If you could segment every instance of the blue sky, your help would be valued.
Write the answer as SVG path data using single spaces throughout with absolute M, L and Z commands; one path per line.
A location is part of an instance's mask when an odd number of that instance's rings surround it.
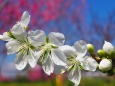
M 91 10 L 92 10 L 98 14 L 98 15 L 102 17 L 106 17 L 108 13 L 111 13 L 114 9 L 115 11 L 115 0 L 87 0 L 88 9 Z

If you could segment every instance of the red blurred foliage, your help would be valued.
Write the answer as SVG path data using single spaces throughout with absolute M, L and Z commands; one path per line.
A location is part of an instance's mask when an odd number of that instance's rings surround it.
M 7 82 L 11 81 L 11 79 L 5 76 L 0 75 L 0 82 Z
M 85 0 L 80 0 L 82 1 L 76 0 L 0 0 L 0 33 L 2 33 L 8 29 L 12 27 L 12 25 L 14 25 L 20 18 L 22 14 L 25 10 L 29 12 L 32 18 L 31 17 L 31 21 L 30 28 L 31 26 L 33 27 L 37 26 L 37 25 L 41 27 L 45 25 L 47 22 L 58 19 L 58 17 L 63 16 L 61 15 L 66 16 L 69 18 L 69 17 L 74 21 L 79 20 L 77 19 L 82 20 L 83 18 L 82 13 L 81 13 L 84 8 L 85 2 Z M 76 6 L 74 7 L 74 11 L 72 8 L 71 17 L 69 12 L 68 11 L 68 10 L 73 4 L 73 2 Z
M 55 74 L 51 74 L 50 76 L 46 75 L 42 69 L 41 66 L 36 66 L 36 67 L 29 70 L 27 74 L 28 80 L 32 81 L 45 80 L 50 80 L 54 78 L 55 76 Z
M 27 75 L 28 79 L 28 80 L 32 81 L 36 81 L 41 79 L 42 78 L 42 74 L 41 67 L 40 66 L 36 66 L 35 68 L 29 70 L 28 73 L 28 77 Z

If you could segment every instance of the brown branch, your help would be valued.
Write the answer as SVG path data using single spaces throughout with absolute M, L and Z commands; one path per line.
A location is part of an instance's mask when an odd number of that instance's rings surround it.
M 95 56 L 95 54 L 90 54 L 90 57 L 97 61 L 99 64 L 101 60 L 101 58 Z

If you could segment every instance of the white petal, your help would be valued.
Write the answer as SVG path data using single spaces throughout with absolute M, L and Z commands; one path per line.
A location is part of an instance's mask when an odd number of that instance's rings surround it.
M 65 46 L 60 46 L 59 49 L 60 50 L 67 56 L 65 57 L 70 57 L 76 55 L 76 50 L 72 47 L 68 45 L 63 45 Z
M 75 82 L 74 86 L 78 86 L 77 82 L 76 84 Z
M 18 70 L 22 70 L 26 67 L 27 63 L 27 59 L 26 55 L 20 52 L 19 52 L 16 57 L 15 61 L 15 65 Z
M 13 39 L 9 37 L 7 32 L 4 32 L 2 36 L 4 36 L 1 38 L 5 41 L 9 41 Z
M 17 38 L 21 39 L 25 39 L 27 35 L 27 34 L 24 28 L 19 24 L 15 24 L 10 31 L 11 31 L 12 35 Z
M 42 65 L 42 67 L 44 71 L 47 75 L 51 75 L 49 74 L 53 73 L 54 69 L 54 64 L 49 56 L 47 57 L 47 61 L 45 61 Z
M 51 51 L 52 58 L 53 62 L 57 65 L 65 66 L 67 61 L 66 58 L 65 54 L 60 51 L 61 50 L 55 49 Z
M 81 72 L 79 67 L 74 68 L 76 69 L 70 71 L 68 78 L 68 79 L 77 85 L 79 85 L 81 78 Z
M 44 50 L 39 50 L 41 51 L 36 51 L 36 60 L 39 61 L 41 56 L 42 56 L 43 53 L 44 55 Z
M 34 52 L 35 51 L 30 50 L 30 52 L 28 56 L 28 62 L 29 64 L 32 68 L 36 66 L 37 62 L 36 56 Z
M 38 61 L 40 57 L 44 52 L 44 50 L 39 50 L 41 51 L 36 51 L 36 58 Z
M 28 34 L 29 37 L 28 38 L 30 43 L 35 46 L 39 46 L 44 43 L 45 43 L 46 39 L 46 37 L 44 31 L 40 30 L 35 30 L 37 31 L 29 31 Z
M 0 40 L 3 40 L 3 35 L 0 35 Z
M 61 33 L 51 32 L 48 37 L 49 37 L 50 42 L 58 46 L 60 46 L 64 44 L 65 40 L 65 38 L 63 34 Z
M 13 40 L 11 42 L 10 40 L 7 44 L 6 42 L 7 54 L 11 54 L 16 52 L 16 50 L 17 52 L 21 45 L 17 42 L 19 41 Z
M 109 42 L 105 41 L 104 45 L 103 46 L 103 50 L 107 53 L 111 53 L 109 52 L 114 51 L 114 46 Z
M 73 47 L 76 49 L 77 56 L 82 57 L 86 54 L 87 50 L 86 42 L 82 40 L 75 42 Z
M 85 56 L 84 59 L 85 60 L 81 62 L 81 64 L 83 68 L 83 69 L 91 71 L 95 71 L 98 66 L 98 64 L 95 60 L 88 56 Z
M 20 20 L 22 27 L 27 27 L 29 22 L 30 22 L 30 16 L 28 12 L 26 11 L 25 11 L 22 16 L 21 18 L 21 22 Z
M 66 70 L 67 69 L 63 66 L 55 65 L 54 72 L 56 74 L 61 74 L 65 72 Z

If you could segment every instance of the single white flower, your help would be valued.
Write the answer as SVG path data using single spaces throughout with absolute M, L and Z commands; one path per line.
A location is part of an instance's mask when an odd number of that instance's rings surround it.
M 109 42 L 105 41 L 104 46 L 103 44 L 103 49 L 106 53 L 110 53 L 110 52 L 114 51 L 114 46 Z
M 2 39 L 9 42 L 6 43 L 7 53 L 8 54 L 10 54 L 17 53 L 15 61 L 16 68 L 19 70 L 21 70 L 25 68 L 28 63 L 31 67 L 34 67 L 37 63 L 36 57 L 35 46 L 33 45 L 35 40 L 39 39 L 39 36 L 38 38 L 36 33 L 36 38 L 34 40 L 32 45 L 31 43 L 32 39 L 30 40 L 29 40 L 32 34 L 29 33 L 34 32 L 38 32 L 36 31 L 30 31 L 29 30 L 28 35 L 25 30 L 21 25 L 22 24 L 15 24 L 9 32 L 4 32 L 2 36 Z M 42 31 L 41 32 L 42 34 Z
M 24 28 L 26 29 L 27 28 L 30 21 L 30 16 L 28 12 L 26 11 L 24 12 L 23 13 L 21 19 L 21 20 L 17 22 L 19 24 Z
M 104 72 L 105 72 L 109 71 L 112 67 L 112 62 L 111 61 L 107 59 L 105 59 L 101 60 L 101 62 L 99 64 L 99 69 Z
M 36 43 L 40 44 L 35 46 L 38 46 L 38 51 L 37 55 L 38 59 L 38 63 L 39 63 L 41 64 L 44 71 L 47 75 L 50 75 L 52 72 L 53 74 L 54 68 L 55 63 L 57 65 L 61 65 L 65 66 L 66 65 L 65 61 L 66 63 L 66 58 L 65 54 L 58 49 L 58 47 L 63 45 L 65 40 L 65 38 L 63 34 L 54 32 L 51 32 L 48 36 L 47 38 L 44 33 L 44 35 L 41 36 L 43 37 L 39 40 L 40 41 Z M 34 39 L 33 35 L 32 37 L 31 35 L 30 39 Z M 35 34 L 37 33 L 32 33 Z
M 62 45 L 59 49 L 63 52 L 64 52 L 67 58 L 67 66 L 66 64 L 67 71 L 70 71 L 69 76 L 68 75 L 69 80 L 73 82 L 73 84 L 74 82 L 76 86 L 79 85 L 81 78 L 81 72 L 80 68 L 81 69 L 92 71 L 95 71 L 98 65 L 98 64 L 95 60 L 88 56 L 85 56 L 85 55 L 87 51 L 87 49 L 86 42 L 81 40 L 76 42 L 75 42 L 73 47 L 67 45 L 63 46 Z

